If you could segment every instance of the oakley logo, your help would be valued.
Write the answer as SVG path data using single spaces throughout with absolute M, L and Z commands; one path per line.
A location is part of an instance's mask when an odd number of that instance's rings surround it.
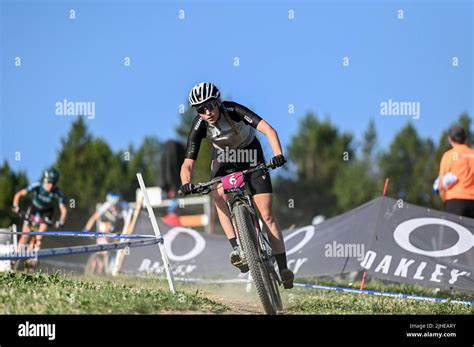
M 176 262 L 186 262 L 200 255 L 206 247 L 206 240 L 196 231 L 191 229 L 180 227 L 174 227 L 169 232 L 164 235 L 164 245 L 167 254 L 170 260 Z M 139 266 L 138 271 L 141 272 L 161 274 L 165 273 L 165 266 L 158 261 L 154 261 L 148 258 L 144 258 Z M 183 237 L 190 238 L 195 242 L 190 250 L 185 251 L 177 255 L 173 249 L 173 243 L 178 244 L 182 243 L 179 241 L 175 242 L 176 237 Z M 186 264 L 178 264 L 173 267 L 173 273 L 179 275 L 185 275 L 193 272 L 197 268 L 196 264 L 184 263 Z
M 176 228 L 171 229 L 168 233 L 164 235 L 164 245 L 168 256 L 170 260 L 179 262 L 180 261 L 186 261 L 196 257 L 204 251 L 206 244 L 205 239 L 201 236 L 199 232 L 191 229 L 179 227 L 174 227 Z M 172 248 L 172 244 L 175 239 L 179 235 L 186 235 L 194 240 L 194 244 L 193 248 L 189 251 L 181 255 L 175 254 Z
M 284 242 L 286 243 L 292 238 L 300 234 L 304 235 L 303 239 L 294 246 L 287 250 L 286 255 L 287 253 L 287 256 L 291 255 L 301 250 L 305 245 L 309 243 L 315 234 L 315 230 L 314 226 L 310 225 L 312 226 L 307 226 L 297 230 L 293 232 L 285 237 L 284 238 Z
M 415 219 L 409 220 L 398 225 L 393 234 L 394 239 L 399 246 L 408 251 L 414 253 L 434 257 L 442 257 L 455 256 L 469 251 L 474 245 L 474 235 L 465 227 L 456 223 L 442 219 L 436 218 L 419 218 Z M 429 251 L 419 248 L 411 243 L 410 238 L 410 234 L 417 229 L 427 225 L 440 225 L 448 227 L 454 230 L 458 235 L 458 239 L 457 243 L 450 247 L 442 250 Z

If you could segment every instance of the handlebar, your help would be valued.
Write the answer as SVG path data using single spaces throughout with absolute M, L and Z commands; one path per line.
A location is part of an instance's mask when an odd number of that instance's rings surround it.
M 16 213 L 19 217 L 23 219 L 27 219 L 27 216 L 29 221 L 31 220 L 31 215 L 29 215 L 25 212 L 21 210 Z M 44 218 L 42 218 L 42 223 L 45 223 L 52 226 L 56 228 L 59 228 L 56 225 L 58 221 L 55 221 Z
M 24 211 L 20 210 L 17 212 L 16 211 L 16 216 L 17 214 L 20 218 L 24 218 L 23 219 L 27 217 L 27 215 Z
M 211 187 L 215 184 L 219 183 L 222 181 L 222 177 L 220 177 L 205 183 L 199 183 L 195 185 L 191 193 L 192 194 L 207 194 L 211 191 Z M 254 172 L 261 170 L 267 172 L 271 169 L 277 168 L 273 165 L 269 163 L 265 164 L 266 163 L 262 163 L 253 168 L 241 171 L 243 173 L 244 177 Z M 183 195 L 182 191 L 178 189 L 178 194 Z

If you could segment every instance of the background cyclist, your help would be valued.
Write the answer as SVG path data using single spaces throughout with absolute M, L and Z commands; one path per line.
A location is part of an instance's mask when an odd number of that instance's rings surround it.
M 88 220 L 84 229 L 87 231 L 91 231 L 95 223 L 99 221 L 97 231 L 103 233 L 111 233 L 118 229 L 119 223 L 124 221 L 129 210 L 129 206 L 127 202 L 121 200 L 121 195 L 113 191 L 106 194 L 106 201 L 100 205 L 95 213 Z M 98 252 L 95 258 L 96 260 L 92 265 L 92 272 L 94 272 L 96 268 L 98 273 L 102 273 L 108 261 L 108 252 Z M 109 239 L 105 237 L 97 237 L 97 244 L 104 244 L 109 243 Z
M 27 232 L 31 231 L 30 225 L 32 216 L 39 215 L 42 220 L 39 226 L 38 231 L 42 232 L 47 230 L 49 225 L 52 225 L 52 221 L 55 205 L 59 205 L 60 215 L 59 219 L 55 224 L 56 228 L 63 226 L 65 222 L 67 214 L 67 210 L 63 193 L 57 186 L 59 179 L 59 174 L 55 168 L 51 168 L 44 171 L 41 181 L 32 183 L 26 188 L 19 191 L 14 195 L 13 204 L 13 211 L 18 214 L 20 211 L 19 203 L 22 198 L 30 193 L 34 193 L 31 205 L 29 206 L 25 215 L 22 231 Z M 22 235 L 18 241 L 17 252 L 20 252 L 29 235 Z M 42 241 L 42 236 L 36 235 L 35 240 L 34 247 L 36 251 L 40 249 Z M 27 251 L 31 253 L 33 246 L 31 242 L 28 246 Z

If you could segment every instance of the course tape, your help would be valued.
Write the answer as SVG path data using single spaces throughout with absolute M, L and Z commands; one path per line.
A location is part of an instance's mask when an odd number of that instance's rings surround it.
M 359 293 L 375 295 L 382 296 L 394 297 L 404 299 L 411 299 L 428 301 L 441 302 L 457 303 L 461 304 L 474 305 L 474 301 L 470 301 L 452 300 L 448 298 L 441 298 L 420 296 L 407 294 L 386 292 L 382 292 L 370 290 L 364 290 L 348 288 L 327 286 L 318 285 L 312 284 L 296 283 L 293 285 L 305 288 L 317 289 L 332 290 L 346 292 Z
M 55 231 L 33 232 L 18 232 L 0 231 L 0 234 L 21 235 L 31 235 L 54 236 L 62 236 L 85 237 L 93 237 L 97 238 L 101 237 L 106 238 L 131 239 L 140 239 L 144 238 L 148 239 L 157 237 L 154 235 L 125 235 L 113 233 L 87 232 L 89 231 Z
M 127 247 L 133 248 L 134 247 L 149 246 L 163 241 L 162 237 L 153 239 L 130 241 L 115 243 L 91 245 L 79 246 L 65 247 L 46 249 L 36 252 L 12 253 L 0 254 L 0 260 L 14 260 L 38 258 L 76 254 L 94 252 L 106 251 L 123 249 Z
M 429 301 L 438 302 L 447 302 L 452 303 L 469 305 L 474 306 L 474 301 L 469 301 L 453 300 L 448 298 L 444 298 L 428 297 L 406 294 L 386 292 L 382 292 L 370 290 L 364 290 L 331 286 L 327 286 L 312 284 L 298 283 L 294 283 L 294 286 L 305 288 L 316 289 L 330 290 L 356 293 L 392 297 L 403 299 L 409 299 Z M 176 278 L 177 281 L 188 282 L 193 282 L 211 284 L 239 283 L 247 283 L 248 281 L 244 279 L 224 280 L 209 280 L 193 278 Z

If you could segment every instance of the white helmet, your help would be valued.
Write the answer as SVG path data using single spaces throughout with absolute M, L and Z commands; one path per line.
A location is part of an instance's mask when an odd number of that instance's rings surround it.
M 315 216 L 312 221 L 312 225 L 317 225 L 325 221 L 325 217 L 322 215 L 317 215 L 319 216 Z
M 120 200 L 120 194 L 119 194 L 115 192 L 108 192 L 106 196 L 106 201 L 111 204 L 114 205 L 118 204 L 118 203 Z
M 203 82 L 194 86 L 189 94 L 188 100 L 191 106 L 195 106 L 203 103 L 211 99 L 215 99 L 220 97 L 220 92 L 216 86 L 212 83 L 208 82 Z

